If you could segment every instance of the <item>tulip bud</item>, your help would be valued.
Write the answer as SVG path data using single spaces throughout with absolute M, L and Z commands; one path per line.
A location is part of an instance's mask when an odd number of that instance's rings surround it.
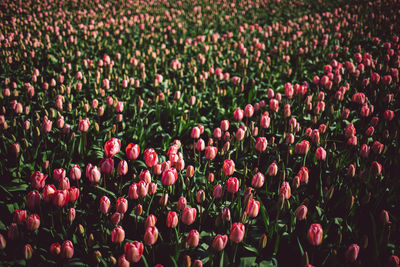
M 33 250 L 30 244 L 26 244 L 24 247 L 24 257 L 27 261 L 28 260 L 32 258 Z

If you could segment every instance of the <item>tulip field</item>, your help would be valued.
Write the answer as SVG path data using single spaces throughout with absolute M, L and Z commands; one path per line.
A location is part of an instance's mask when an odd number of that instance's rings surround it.
M 0 1 L 0 266 L 351 266 L 399 266 L 400 246 L 400 25 L 400 1 L 256 0 L 231 1 L 89 0 Z

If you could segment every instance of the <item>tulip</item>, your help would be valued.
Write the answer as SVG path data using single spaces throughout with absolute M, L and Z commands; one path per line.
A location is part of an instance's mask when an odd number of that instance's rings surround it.
M 231 216 L 229 208 L 225 208 L 222 213 L 222 220 L 227 222 L 231 220 Z
M 219 184 L 218 184 L 214 186 L 213 191 L 213 197 L 217 199 L 221 198 L 223 193 L 222 186 Z
M 121 146 L 121 141 L 118 139 L 114 137 L 113 137 L 106 142 L 104 146 L 104 151 L 107 158 L 109 158 L 113 157 L 117 154 L 119 153 Z
M 125 150 L 127 158 L 132 160 L 136 160 L 138 157 L 140 153 L 140 148 L 137 144 L 129 143 Z
M 230 231 L 229 237 L 232 242 L 236 243 L 240 243 L 243 239 L 245 232 L 245 226 L 241 223 L 234 223 L 231 228 Z
M 296 219 L 300 221 L 304 220 L 305 219 L 307 215 L 308 209 L 305 205 L 302 205 L 298 207 L 296 211 Z
M 73 180 L 80 180 L 81 176 L 81 171 L 79 166 L 78 165 L 74 165 L 71 169 L 70 174 L 70 178 Z
M 248 202 L 246 210 L 247 215 L 251 218 L 253 218 L 257 217 L 258 214 L 260 209 L 260 202 L 253 199 L 252 199 Z
M 191 230 L 188 235 L 186 243 L 187 243 L 189 247 L 194 248 L 198 246 L 200 236 L 198 231 L 196 230 Z
M 197 212 L 196 208 L 194 208 L 186 207 L 183 212 L 182 215 L 181 219 L 183 223 L 187 225 L 191 225 L 195 220 Z
M 318 147 L 316 151 L 316 156 L 317 160 L 321 161 L 325 161 L 326 157 L 326 152 L 322 147 Z
M 291 189 L 289 183 L 285 181 L 285 182 L 282 183 L 280 190 L 280 196 L 283 196 L 285 200 L 286 199 L 289 199 L 291 196 Z
M 128 261 L 135 263 L 139 262 L 142 256 L 144 247 L 142 243 L 137 241 L 133 241 L 133 242 L 126 243 L 124 247 L 125 256 Z
M 107 174 L 111 174 L 113 172 L 114 168 L 114 160 L 111 158 L 105 158 L 100 161 L 100 168 L 101 172 Z
M 19 225 L 23 224 L 25 221 L 27 217 L 27 211 L 25 210 L 16 209 L 15 211 L 14 209 L 13 218 L 13 222 L 17 223 Z
M 32 231 L 34 231 L 38 229 L 40 225 L 40 219 L 38 215 L 36 214 L 32 214 L 27 218 L 26 223 L 27 230 Z
M 123 214 L 127 211 L 128 207 L 128 202 L 125 198 L 121 197 L 119 197 L 116 204 L 116 210 L 122 214 Z
M 235 164 L 233 160 L 229 159 L 228 159 L 224 161 L 223 166 L 223 171 L 226 176 L 229 176 L 233 174 L 235 170 Z
M 158 229 L 154 226 L 150 226 L 146 228 L 144 236 L 144 241 L 146 245 L 151 246 L 155 244 L 158 238 Z
M 33 252 L 33 250 L 30 244 L 26 244 L 24 247 L 24 258 L 27 260 L 31 259 Z
M 122 176 L 127 174 L 128 170 L 128 165 L 126 161 L 125 160 L 121 160 L 118 164 L 117 171 L 118 175 Z
M 45 185 L 45 180 L 46 180 L 48 176 L 43 174 L 38 171 L 37 171 L 30 175 L 31 184 L 34 189 L 40 189 L 44 187 Z
M 262 187 L 264 183 L 264 179 L 265 179 L 263 174 L 259 172 L 255 174 L 252 179 L 252 186 L 256 188 L 260 188 Z
M 218 251 L 222 251 L 225 247 L 227 243 L 228 239 L 227 235 L 217 235 L 214 239 L 212 243 L 212 247 L 216 250 Z
M 125 254 L 123 254 L 119 257 L 118 262 L 118 267 L 128 267 L 130 266 L 130 262 L 126 259 Z
M 155 152 L 153 148 L 150 148 L 145 150 L 143 155 L 145 162 L 148 167 L 152 167 L 158 163 L 158 156 L 156 152 Z
M 196 139 L 198 139 L 200 136 L 200 130 L 197 126 L 193 128 L 191 134 L 191 138 Z
M 61 253 L 65 259 L 69 259 L 73 257 L 74 251 L 74 247 L 71 241 L 67 240 L 62 244 Z
M 178 201 L 177 205 L 177 209 L 180 210 L 184 210 L 186 208 L 187 202 L 187 201 L 185 197 L 181 196 Z
M 272 162 L 268 168 L 268 172 L 267 170 L 269 176 L 275 176 L 277 175 L 278 167 L 276 163 L 274 161 L 273 164 Z
M 60 168 L 58 169 L 54 169 L 53 172 L 53 178 L 55 181 L 59 183 L 60 181 L 66 177 L 66 171 L 64 169 Z
M 100 199 L 100 210 L 103 214 L 107 214 L 110 207 L 111 202 L 110 201 L 108 197 L 104 196 Z
M 205 158 L 208 160 L 212 160 L 216 157 L 217 153 L 218 152 L 216 147 L 210 146 L 209 145 L 206 149 L 205 154 Z
M 145 228 L 147 228 L 151 226 L 155 226 L 157 221 L 157 219 L 155 215 L 151 214 L 147 217 L 147 218 L 145 222 Z
M 125 238 L 125 232 L 122 226 L 118 226 L 114 228 L 111 233 L 111 239 L 113 243 L 122 243 Z
M 247 104 L 249 105 L 246 105 L 244 112 L 244 116 L 247 118 L 249 118 L 253 116 L 254 112 L 254 108 L 251 104 Z
M 234 118 L 236 121 L 240 121 L 242 120 L 244 115 L 244 111 L 242 109 L 238 108 L 236 110 L 235 108 L 234 114 Z
M 30 210 L 34 210 L 38 208 L 40 204 L 41 197 L 39 192 L 35 190 L 35 191 L 30 192 L 27 194 L 26 201 L 26 205 Z
M 50 250 L 49 250 L 51 254 L 55 255 L 59 255 L 61 252 L 61 246 L 57 241 L 56 243 L 52 243 L 50 247 Z
M 128 195 L 129 199 L 138 199 L 139 197 L 137 188 L 137 184 L 132 184 L 129 188 Z
M 236 194 L 234 193 L 238 192 L 239 186 L 239 180 L 235 177 L 230 177 L 227 181 L 226 188 L 227 186 L 227 191 L 233 194 Z
M 90 122 L 88 118 L 84 118 L 86 119 L 81 120 L 79 123 L 78 127 L 79 131 L 83 132 L 87 132 L 89 128 L 90 124 Z
M 310 244 L 314 246 L 317 246 L 321 244 L 323 237 L 323 230 L 320 224 L 312 224 L 309 229 L 308 231 L 307 238 Z
M 118 223 L 122 220 L 120 219 L 123 219 L 123 214 L 122 214 L 118 212 L 114 212 L 111 217 L 111 219 L 110 217 L 112 223 L 115 225 L 120 224 Z
M 52 198 L 52 201 L 53 205 L 60 208 L 66 205 L 69 201 L 69 191 L 67 190 L 56 190 Z
M 371 163 L 370 172 L 373 176 L 379 176 L 381 174 L 382 170 L 382 165 L 376 161 L 374 161 Z
M 360 248 L 357 244 L 353 244 L 349 246 L 345 254 L 346 259 L 350 262 L 352 263 L 356 261 Z
M 178 222 L 178 216 L 176 212 L 172 211 L 170 211 L 167 216 L 166 222 L 166 226 L 169 228 L 175 228 L 177 226 Z
M 266 138 L 264 137 L 258 137 L 256 141 L 255 147 L 257 151 L 261 152 L 266 150 L 268 143 Z
M 172 185 L 177 181 L 178 177 L 178 176 L 177 172 L 175 168 L 171 168 L 166 171 L 163 172 L 161 182 L 162 180 L 163 185 L 168 186 Z

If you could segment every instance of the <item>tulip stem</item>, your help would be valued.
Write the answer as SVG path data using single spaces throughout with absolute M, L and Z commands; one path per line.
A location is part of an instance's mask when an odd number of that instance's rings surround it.
M 323 188 L 322 181 L 322 164 L 320 161 L 320 173 L 319 177 L 320 187 L 320 195 L 322 203 L 324 203 L 323 193 L 322 186 Z
M 234 264 L 236 261 L 236 257 L 238 248 L 238 244 L 235 243 L 234 246 L 233 262 Z

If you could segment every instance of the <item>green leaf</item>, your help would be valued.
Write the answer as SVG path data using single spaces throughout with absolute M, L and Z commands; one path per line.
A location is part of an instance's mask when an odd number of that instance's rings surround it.
M 246 267 L 250 266 L 254 266 L 256 258 L 257 257 L 242 257 L 240 260 L 239 266 Z
M 113 192 L 106 189 L 97 185 L 95 187 L 99 190 L 111 196 L 115 199 L 117 199 L 115 193 L 113 193 Z
M 268 261 L 266 260 L 262 261 L 259 263 L 259 267 L 273 267 L 278 266 L 278 263 L 276 259 L 274 258 L 272 258 L 272 259 Z
M 244 244 L 243 247 L 247 250 L 251 252 L 258 253 L 258 252 L 257 248 L 254 247 L 250 245 Z

